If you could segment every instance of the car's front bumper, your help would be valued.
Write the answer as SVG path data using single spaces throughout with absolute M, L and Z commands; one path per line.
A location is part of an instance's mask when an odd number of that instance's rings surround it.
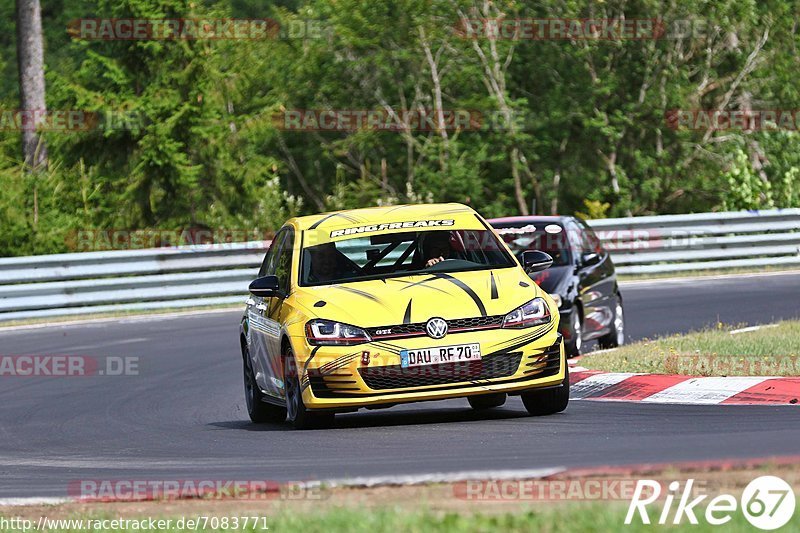
M 297 363 L 302 372 L 303 399 L 308 409 L 353 409 L 412 402 L 443 399 L 499 392 L 514 394 L 528 389 L 558 386 L 564 381 L 566 363 L 562 338 L 553 323 L 532 332 L 502 330 L 498 335 L 506 338 L 498 343 L 533 338 L 529 343 L 512 342 L 512 349 L 491 352 L 483 347 L 484 358 L 478 362 L 406 368 L 402 369 L 387 343 L 378 343 L 352 347 L 311 348 L 307 356 L 297 358 Z M 369 362 L 364 356 L 364 351 L 370 353 Z M 458 342 L 450 339 L 451 345 Z

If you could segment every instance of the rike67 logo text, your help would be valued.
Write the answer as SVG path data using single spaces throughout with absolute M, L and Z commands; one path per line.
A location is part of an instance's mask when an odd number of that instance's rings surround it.
M 695 525 L 699 523 L 698 516 L 710 525 L 725 525 L 740 511 L 750 524 L 762 530 L 773 530 L 781 527 L 790 521 L 795 511 L 795 495 L 790 485 L 781 478 L 773 476 L 762 476 L 750 482 L 744 490 L 739 501 L 731 494 L 721 494 L 706 502 L 704 512 L 701 506 L 709 495 L 701 494 L 693 498 L 694 479 L 689 479 L 682 488 L 680 481 L 670 482 L 659 513 L 657 509 L 652 509 L 654 521 L 660 525 L 671 524 L 678 525 L 686 521 Z M 647 508 L 661 497 L 661 484 L 653 480 L 638 480 L 624 523 L 630 524 L 639 519 L 643 524 L 651 524 L 651 517 Z

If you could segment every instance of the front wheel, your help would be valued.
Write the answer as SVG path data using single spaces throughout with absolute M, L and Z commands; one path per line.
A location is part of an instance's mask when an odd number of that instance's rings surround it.
M 614 318 L 610 332 L 598 339 L 598 344 L 600 348 L 605 349 L 615 348 L 624 344 L 625 340 L 624 313 L 621 299 L 618 294 L 615 299 Z
M 263 402 L 264 396 L 259 387 L 256 381 L 250 358 L 249 351 L 245 350 L 243 357 L 243 373 L 246 404 L 249 416 L 252 422 L 259 423 L 279 423 L 285 421 L 287 414 L 286 408 L 268 403 Z
M 529 414 L 538 416 L 554 414 L 565 410 L 569 401 L 569 368 L 565 366 L 565 377 L 561 385 L 555 388 L 539 390 L 533 390 L 521 393 L 521 398 Z
M 302 390 L 299 379 L 299 373 L 291 350 L 288 351 L 284 364 L 284 381 L 288 420 L 292 424 L 295 429 L 308 429 L 327 426 L 333 423 L 335 414 L 332 412 L 314 412 L 307 409 L 302 398 Z

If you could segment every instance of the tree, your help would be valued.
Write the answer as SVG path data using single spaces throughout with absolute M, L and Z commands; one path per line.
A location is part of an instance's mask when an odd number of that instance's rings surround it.
M 17 50 L 21 111 L 30 117 L 39 115 L 43 116 L 46 111 L 45 96 L 44 61 L 40 0 L 16 0 L 17 37 Z M 35 122 L 31 120 L 22 131 L 22 147 L 25 164 L 34 172 L 47 167 L 47 150 L 43 139 L 37 134 Z

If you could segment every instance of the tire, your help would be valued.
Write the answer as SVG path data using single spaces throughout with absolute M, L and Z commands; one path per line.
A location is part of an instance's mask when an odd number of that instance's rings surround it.
M 468 401 L 471 407 L 476 410 L 483 410 L 502 406 L 506 401 L 507 397 L 505 393 L 494 393 L 492 394 L 485 394 L 468 397 Z
M 611 331 L 598 339 L 598 344 L 601 349 L 608 349 L 617 347 L 624 344 L 625 340 L 624 317 L 624 312 L 621 297 L 617 294 L 615 298 L 614 319 L 612 323 Z
M 326 427 L 332 424 L 335 416 L 334 412 L 314 412 L 308 411 L 302 398 L 302 390 L 300 385 L 296 362 L 290 348 L 285 356 L 284 365 L 284 379 L 288 421 L 292 424 L 295 429 L 309 429 Z
M 287 412 L 287 408 L 264 402 L 264 397 L 255 379 L 255 374 L 252 369 L 249 352 L 246 348 L 243 357 L 243 373 L 246 404 L 249 416 L 252 422 L 257 423 L 281 423 L 286 420 Z
M 555 388 L 540 390 L 533 390 L 521 393 L 521 398 L 529 414 L 536 416 L 540 416 L 549 415 L 564 411 L 567 407 L 569 400 L 569 371 L 568 366 L 565 369 L 565 377 L 561 386 Z
M 565 343 L 565 353 L 568 358 L 579 356 L 581 352 L 583 340 L 581 334 L 583 324 L 581 314 L 577 306 L 574 306 L 570 314 L 570 323 L 568 329 L 570 337 Z

